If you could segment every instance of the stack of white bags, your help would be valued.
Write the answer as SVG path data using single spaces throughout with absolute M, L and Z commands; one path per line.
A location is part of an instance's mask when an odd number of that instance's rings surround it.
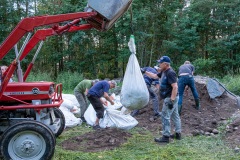
M 134 127 L 138 124 L 138 121 L 130 115 L 130 113 L 125 107 L 124 108 L 120 102 L 120 96 L 116 96 L 113 93 L 112 97 L 114 97 L 114 105 L 111 105 L 108 101 L 108 106 L 104 106 L 105 108 L 104 117 L 100 120 L 99 124 L 101 128 L 115 128 L 126 129 L 126 130 L 130 129 Z M 74 127 L 82 124 L 82 121 L 79 117 L 81 110 L 80 112 L 79 104 L 75 96 L 71 94 L 63 94 L 63 99 L 64 101 L 60 107 L 60 109 L 63 113 L 65 117 L 66 125 L 66 127 Z M 96 113 L 92 105 L 90 104 L 84 115 L 84 117 L 87 123 L 88 124 L 92 126 L 95 124 L 96 118 Z
M 65 118 L 65 127 L 74 127 L 82 124 L 82 120 L 79 118 L 80 112 L 79 104 L 75 96 L 71 94 L 62 94 L 63 99 L 64 101 L 59 108 L 63 113 Z

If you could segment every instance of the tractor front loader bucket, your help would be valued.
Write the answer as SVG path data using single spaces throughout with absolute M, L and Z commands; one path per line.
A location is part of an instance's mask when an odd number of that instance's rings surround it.
M 97 29 L 103 31 L 105 31 L 111 28 L 112 26 L 117 20 L 119 18 L 126 12 L 132 3 L 132 0 L 88 0 L 88 6 L 86 9 L 86 11 L 91 11 L 93 10 L 97 12 L 98 13 L 97 16 L 92 17 L 87 20 L 87 21 Z

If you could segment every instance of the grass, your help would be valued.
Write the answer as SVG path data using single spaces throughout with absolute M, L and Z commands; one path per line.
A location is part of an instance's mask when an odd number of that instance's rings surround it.
M 165 145 L 159 145 L 153 141 L 153 136 L 150 132 L 146 131 L 142 134 L 139 134 L 138 130 L 141 128 L 136 127 L 129 131 L 134 135 L 128 139 L 127 143 L 121 145 L 120 147 L 113 150 L 91 153 L 76 151 L 69 151 L 62 149 L 61 144 L 64 140 L 68 139 L 75 136 L 81 135 L 92 130 L 91 128 L 87 128 L 83 125 L 76 127 L 72 128 L 66 131 L 57 139 L 57 143 L 54 157 L 53 160 L 61 160 L 65 159 L 72 160 L 95 160 L 99 159 L 110 160 L 240 160 L 240 153 L 234 153 L 232 149 L 228 148 L 221 139 L 220 135 L 216 137 L 208 137 L 204 136 L 192 137 L 185 137 L 179 141 L 175 140 L 175 141 L 169 144 Z
M 231 91 L 233 93 L 237 95 L 240 95 L 240 83 L 239 78 L 240 80 L 240 75 L 236 75 L 232 76 L 230 75 L 228 75 L 224 77 L 221 79 L 221 82 L 225 85 L 227 89 Z

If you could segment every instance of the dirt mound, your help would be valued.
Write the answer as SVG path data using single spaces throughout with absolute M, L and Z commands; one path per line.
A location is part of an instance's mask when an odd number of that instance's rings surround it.
M 132 136 L 131 134 L 122 130 L 114 128 L 105 128 L 107 129 L 102 129 L 92 132 L 90 132 L 80 136 L 74 137 L 63 142 L 62 145 L 63 149 L 76 151 L 93 152 L 108 150 L 114 149 L 115 148 L 119 146 L 123 143 L 127 141 L 127 138 Z
M 199 111 L 194 108 L 195 102 L 190 90 L 187 95 L 184 95 L 182 113 L 181 117 L 182 127 L 182 132 L 183 136 L 193 136 L 201 134 L 208 135 L 213 135 L 218 133 L 217 127 L 222 124 L 227 124 L 227 121 L 237 110 L 236 100 L 229 98 L 225 93 L 220 97 L 214 99 L 210 99 L 207 91 L 206 84 L 196 83 L 196 86 L 200 97 L 201 109 Z M 112 149 L 119 146 L 120 144 L 125 142 L 127 138 L 131 136 L 127 131 L 117 129 L 113 129 L 108 128 L 100 131 L 96 131 L 92 132 L 67 140 L 62 143 L 62 148 L 69 150 L 79 150 L 88 152 L 92 152 L 109 149 Z M 153 112 L 151 102 L 148 106 L 140 110 L 139 114 L 135 118 L 139 121 L 138 127 L 140 127 L 151 132 L 152 132 L 153 136 L 159 136 L 160 132 L 162 129 L 161 120 L 160 118 L 153 120 L 152 118 Z M 226 139 L 229 144 L 235 144 L 231 147 L 239 146 L 240 142 L 237 135 L 240 135 L 240 127 L 234 126 L 229 128 L 226 135 Z M 162 106 L 162 100 L 160 103 L 160 111 Z
M 228 125 L 227 124 L 226 130 L 226 134 L 225 138 L 228 145 L 235 149 L 239 148 L 240 144 L 240 138 L 239 140 L 240 130 L 240 113 L 239 111 L 232 117 L 234 117 L 232 122 Z

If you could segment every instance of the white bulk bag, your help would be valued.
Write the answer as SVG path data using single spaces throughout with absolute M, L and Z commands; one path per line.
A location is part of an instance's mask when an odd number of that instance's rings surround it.
M 141 73 L 139 64 L 136 55 L 136 49 L 134 37 L 135 36 L 131 35 L 128 44 L 131 53 L 132 53 L 129 59 L 125 73 L 123 81 L 123 83 L 120 96 L 120 101 L 123 106 L 130 110 L 136 109 L 140 109 L 147 105 L 149 101 L 149 93 L 145 82 L 142 73 Z
M 128 62 L 126 71 L 124 76 L 123 83 L 120 96 L 121 98 L 121 104 L 125 107 L 131 110 L 136 109 L 140 109 L 147 105 L 149 101 L 149 93 L 145 82 L 142 74 L 140 70 L 140 67 L 137 59 L 135 55 L 136 54 L 131 54 L 131 55 Z
M 62 112 L 64 114 L 65 122 L 65 127 L 74 127 L 78 125 L 81 125 L 82 124 L 82 120 L 79 118 L 75 117 L 73 113 L 72 112 L 71 113 L 69 109 L 64 106 L 60 106 L 59 108 Z
M 66 99 L 70 100 L 72 102 L 73 106 L 75 106 L 79 107 L 80 105 L 77 100 L 75 96 L 76 95 L 70 94 L 62 94 L 62 98 L 65 100 Z

